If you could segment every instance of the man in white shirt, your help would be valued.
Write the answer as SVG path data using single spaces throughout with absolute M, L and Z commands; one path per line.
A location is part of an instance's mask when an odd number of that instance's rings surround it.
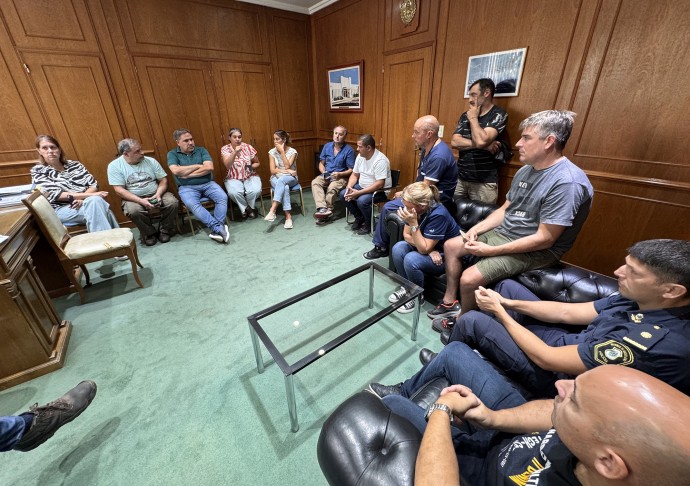
M 356 150 L 359 154 L 355 160 L 355 164 L 345 189 L 341 191 L 340 196 L 350 213 L 354 214 L 355 220 L 351 228 L 357 235 L 369 235 L 371 227 L 371 211 L 373 195 L 378 190 L 391 187 L 391 180 L 390 163 L 387 157 L 375 148 L 375 138 L 369 134 L 365 134 L 359 137 Z

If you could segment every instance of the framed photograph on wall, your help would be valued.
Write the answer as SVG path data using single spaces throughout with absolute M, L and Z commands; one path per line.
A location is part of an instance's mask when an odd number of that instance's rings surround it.
M 362 88 L 363 60 L 359 62 L 328 68 L 329 99 L 331 112 L 363 112 L 362 97 Z
M 469 56 L 466 85 L 464 97 L 469 98 L 469 89 L 472 83 L 481 78 L 489 78 L 493 80 L 496 86 L 495 97 L 510 97 L 518 95 L 519 88 L 525 60 L 527 47 L 511 50 L 473 56 Z

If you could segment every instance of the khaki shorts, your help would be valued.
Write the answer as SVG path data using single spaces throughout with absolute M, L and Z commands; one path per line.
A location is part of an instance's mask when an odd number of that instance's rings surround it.
M 483 202 L 491 204 L 496 204 L 498 196 L 498 183 L 488 183 L 470 182 L 458 180 L 454 196 L 460 196 L 469 198 L 469 199 Z
M 477 270 L 480 272 L 487 284 L 491 283 L 520 274 L 528 270 L 543 268 L 552 266 L 559 262 L 559 259 L 548 250 L 541 250 L 531 252 L 482 258 L 476 265 Z M 477 237 L 477 240 L 491 246 L 497 246 L 513 241 L 493 230 L 491 230 Z

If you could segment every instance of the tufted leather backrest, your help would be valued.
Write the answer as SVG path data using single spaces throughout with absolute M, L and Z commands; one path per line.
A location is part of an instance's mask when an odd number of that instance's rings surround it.
M 456 208 L 457 206 L 456 220 L 463 230 L 466 231 L 479 222 L 483 220 L 492 212 L 498 208 L 496 204 L 491 204 L 473 200 L 463 197 L 459 197 L 455 199 Z
M 589 302 L 606 297 L 618 291 L 617 281 L 612 278 L 577 267 L 565 265 L 560 266 L 528 271 L 514 278 L 524 285 L 542 300 L 550 300 L 562 302 Z
M 360 392 L 342 403 L 325 422 L 318 440 L 317 453 L 319 464 L 325 477 L 330 485 L 354 486 L 373 485 L 412 485 L 414 481 L 414 466 L 422 435 L 409 421 L 391 412 L 377 396 L 367 392 Z

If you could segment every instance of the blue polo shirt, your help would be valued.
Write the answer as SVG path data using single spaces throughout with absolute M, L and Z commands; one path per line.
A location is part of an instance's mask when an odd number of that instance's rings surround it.
M 441 140 L 440 142 L 431 148 L 427 154 L 423 149 L 421 155 L 416 182 L 420 182 L 426 179 L 433 180 L 440 193 L 441 203 L 446 203 L 452 200 L 458 180 L 458 168 L 453 153 L 446 143 Z
M 460 227 L 445 207 L 441 204 L 435 204 L 419 218 L 419 230 L 425 238 L 438 241 L 433 249 L 442 253 L 443 245 L 448 239 L 459 236 Z
M 179 147 L 177 147 L 167 153 L 167 162 L 169 166 L 178 165 L 183 166 L 196 165 L 194 164 L 201 165 L 206 160 L 212 160 L 208 151 L 203 147 L 196 147 L 190 154 L 186 154 L 181 151 Z M 190 178 L 182 178 L 175 177 L 178 186 L 191 185 L 198 185 L 210 182 L 213 178 L 213 173 L 212 172 L 203 176 Z
M 588 369 L 605 364 L 614 364 L 632 367 L 655 377 L 673 386 L 686 394 L 690 393 L 690 306 L 654 310 L 640 311 L 636 303 L 617 293 L 594 302 L 595 309 L 599 314 L 581 334 L 565 335 L 565 344 L 577 344 L 580 357 Z
M 351 146 L 345 143 L 337 155 L 334 155 L 334 142 L 330 142 L 325 145 L 320 154 L 320 160 L 324 161 L 325 171 L 329 173 L 336 172 L 343 172 L 353 168 L 355 163 L 355 153 Z

